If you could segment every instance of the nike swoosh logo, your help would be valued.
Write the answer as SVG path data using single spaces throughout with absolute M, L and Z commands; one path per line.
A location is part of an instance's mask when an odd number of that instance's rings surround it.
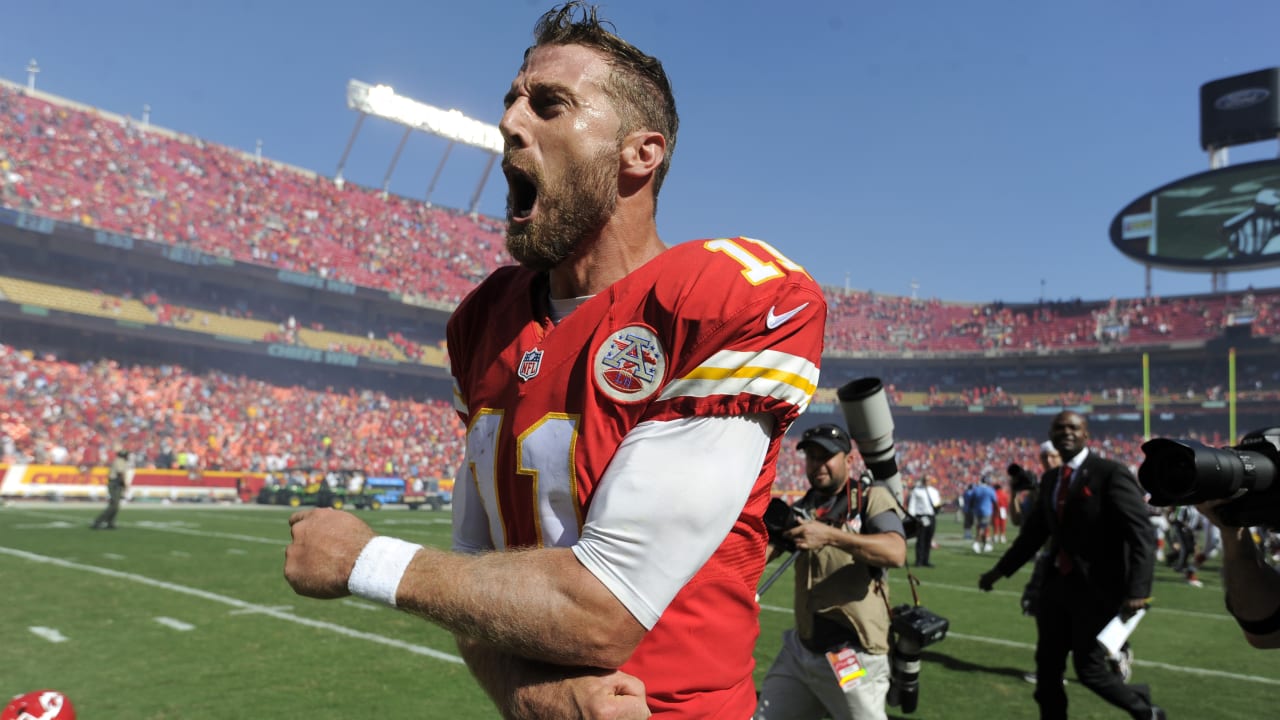
M 807 302 L 791 310 L 778 315 L 774 313 L 776 306 L 771 307 L 768 312 L 766 318 L 766 325 L 769 330 L 775 329 L 789 320 L 807 307 L 811 303 Z

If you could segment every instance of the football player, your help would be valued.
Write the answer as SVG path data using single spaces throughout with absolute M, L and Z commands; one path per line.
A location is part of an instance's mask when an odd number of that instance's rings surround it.
M 285 575 L 298 593 L 332 598 L 354 592 L 419 614 L 454 631 L 469 667 L 506 717 L 647 716 L 651 710 L 672 718 L 750 718 L 755 706 L 752 654 L 759 627 L 755 588 L 763 567 L 766 535 L 762 521 L 782 437 L 816 390 L 826 310 L 823 292 L 804 271 L 765 242 L 739 237 L 695 241 L 669 247 L 657 236 L 656 197 L 669 164 L 678 122 L 669 82 L 660 64 L 602 26 L 594 9 L 575 1 L 545 14 L 535 29 L 535 41 L 505 98 L 503 169 L 508 180 L 508 249 L 521 266 L 498 269 L 459 305 L 447 327 L 455 406 L 467 430 L 465 460 L 457 475 L 454 500 L 454 554 L 379 537 L 348 513 L 313 511 L 295 515 Z

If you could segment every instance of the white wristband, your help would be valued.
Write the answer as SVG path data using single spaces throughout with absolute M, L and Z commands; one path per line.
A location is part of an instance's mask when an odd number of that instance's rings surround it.
M 348 581 L 348 589 L 353 595 L 396 607 L 396 593 L 401 580 L 411 560 L 424 546 L 385 536 L 377 536 L 368 542 L 359 555 Z

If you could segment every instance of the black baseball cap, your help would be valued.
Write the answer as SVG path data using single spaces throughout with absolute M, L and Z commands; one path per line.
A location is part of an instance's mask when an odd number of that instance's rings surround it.
M 804 450 L 807 445 L 816 445 L 826 450 L 832 454 L 843 453 L 849 453 L 853 447 L 850 438 L 844 429 L 837 425 L 828 423 L 815 426 L 805 430 L 800 441 L 797 445 L 797 450 Z

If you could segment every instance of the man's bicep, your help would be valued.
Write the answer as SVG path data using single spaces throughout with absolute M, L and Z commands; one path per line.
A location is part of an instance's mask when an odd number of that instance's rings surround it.
M 867 534 L 893 533 L 905 538 L 906 532 L 901 518 L 898 513 L 892 510 L 887 510 L 868 518 L 862 533 Z
M 623 440 L 593 498 L 580 541 L 572 548 L 583 565 L 605 585 L 642 625 L 651 629 L 673 598 L 721 544 L 737 520 L 758 477 L 769 446 L 774 420 L 768 415 L 724 417 L 701 417 L 638 424 Z

